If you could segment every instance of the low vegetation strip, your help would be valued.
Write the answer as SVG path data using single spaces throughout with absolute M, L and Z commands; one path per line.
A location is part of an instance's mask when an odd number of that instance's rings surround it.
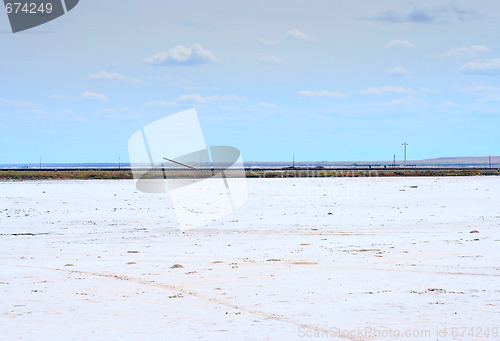
M 68 180 L 72 179 L 79 180 L 102 179 L 110 180 L 113 179 L 131 179 L 133 178 L 131 170 L 112 171 L 106 170 L 52 170 L 39 170 L 35 171 L 25 170 L 0 170 L 0 179 L 5 180 Z
M 500 169 L 473 169 L 469 168 L 457 169 L 406 169 L 390 170 L 392 169 L 362 170 L 345 169 L 339 170 L 310 170 L 254 171 L 250 170 L 246 171 L 246 178 L 281 178 L 332 177 L 382 177 L 431 176 L 496 176 L 500 175 Z M 130 169 L 124 170 L 0 170 L 0 180 L 80 180 L 85 180 L 100 179 L 104 180 L 133 179 L 133 175 Z M 202 178 L 211 177 L 211 173 L 174 172 L 170 171 L 165 173 L 166 178 Z M 237 176 L 236 174 L 226 173 L 228 177 Z

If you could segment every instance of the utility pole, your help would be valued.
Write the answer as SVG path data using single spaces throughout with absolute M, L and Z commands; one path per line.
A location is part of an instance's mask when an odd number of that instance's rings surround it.
M 489 155 L 489 168 L 491 168 L 491 155 Z
M 396 155 L 394 155 L 393 158 L 393 168 L 395 168 L 396 163 L 395 158 L 396 160 Z
M 406 163 L 407 147 L 408 145 L 406 141 L 402 144 L 404 147 L 404 167 L 406 167 Z
M 42 158 L 40 154 L 39 168 L 41 169 L 42 167 Z

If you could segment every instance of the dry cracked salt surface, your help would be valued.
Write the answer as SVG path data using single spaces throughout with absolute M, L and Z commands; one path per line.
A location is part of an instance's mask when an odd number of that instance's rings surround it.
M 500 338 L 500 177 L 460 177 L 454 178 L 412 178 L 248 179 L 249 199 L 243 207 L 229 216 L 208 226 L 183 232 L 177 229 L 175 215 L 168 196 L 138 193 L 132 181 L 49 181 L 0 182 L 0 340 L 143 340 L 246 339 L 250 340 L 341 339 L 362 340 L 377 339 L 479 340 Z

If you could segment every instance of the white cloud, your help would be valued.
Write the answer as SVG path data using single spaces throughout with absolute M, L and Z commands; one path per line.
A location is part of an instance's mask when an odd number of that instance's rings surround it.
M 281 44 L 281 42 L 280 41 L 276 41 L 270 40 L 264 38 L 260 38 L 259 41 L 260 44 L 266 46 L 273 46 Z
M 174 77 L 167 75 L 161 75 L 159 76 L 154 76 L 154 79 L 164 82 L 166 85 L 170 86 L 174 86 L 178 88 L 181 87 L 185 89 L 193 90 L 197 90 L 202 89 L 205 87 L 198 83 L 184 78 L 180 78 Z
M 183 78 L 184 79 L 179 79 L 175 82 L 180 86 L 181 86 L 185 89 L 193 90 L 198 89 L 203 89 L 204 87 L 197 83 Z
M 500 87 L 489 86 L 481 85 L 477 85 L 458 89 L 458 91 L 473 95 L 481 96 L 480 102 L 489 102 L 493 101 L 496 102 L 500 101 Z
M 464 65 L 460 69 L 460 71 L 466 74 L 494 75 L 500 74 L 500 59 L 491 59 L 487 60 L 479 60 L 470 62 Z
M 23 112 L 35 114 L 42 114 L 46 113 L 46 111 L 42 109 L 28 109 L 21 111 Z
M 275 104 L 263 102 L 262 102 L 258 103 L 259 108 L 260 107 L 269 108 L 276 108 L 277 106 Z
M 103 70 L 98 73 L 92 74 L 87 77 L 87 78 L 91 80 L 108 81 L 114 81 L 126 83 L 135 84 L 143 83 L 143 81 L 139 79 L 137 79 L 123 75 L 122 74 L 109 72 Z
M 206 98 L 198 94 L 192 94 L 188 95 L 182 95 L 175 100 L 177 101 L 188 102 L 203 103 L 207 103 L 208 101 Z
M 408 98 L 396 99 L 391 101 L 378 103 L 373 103 L 373 105 L 378 106 L 409 106 L 422 105 L 426 105 L 427 103 L 423 100 L 419 98 L 413 97 L 406 97 Z
M 289 37 L 297 40 L 308 41 L 312 40 L 312 37 L 297 29 L 293 29 L 289 31 L 287 33 Z
M 234 106 L 222 105 L 218 105 L 217 108 L 218 110 L 228 112 L 237 112 L 241 110 L 241 108 Z
M 199 44 L 194 44 L 189 47 L 180 45 L 170 49 L 166 52 L 159 52 L 150 57 L 144 58 L 143 61 L 148 64 L 161 65 L 173 64 L 180 65 L 198 65 L 208 63 L 216 63 L 223 62 L 210 51 L 204 48 Z
M 137 114 L 134 114 L 132 110 L 129 108 L 119 108 L 117 109 L 102 109 L 97 112 L 98 115 L 106 118 L 122 120 L 131 120 L 141 118 L 141 116 Z
M 415 94 L 416 92 L 415 90 L 402 87 L 388 86 L 384 86 L 381 88 L 370 88 L 359 91 L 363 94 L 375 94 L 380 95 L 378 94 L 394 93 L 398 93 Z
M 441 92 L 442 90 L 441 88 L 437 88 L 431 89 L 423 87 L 420 87 L 419 90 L 420 93 L 425 94 L 429 94 L 434 93 L 436 94 Z
M 325 97 L 336 98 L 345 97 L 345 94 L 338 92 L 324 90 L 318 91 L 312 91 L 302 90 L 297 93 L 299 96 L 312 97 Z
M 16 110 L 16 112 L 23 113 L 30 113 L 39 115 L 40 114 L 44 114 L 45 112 L 42 108 L 41 104 L 25 100 L 21 101 L 4 99 L 0 101 L 0 103 L 1 103 Z
M 25 100 L 26 101 L 10 100 L 2 100 L 2 103 L 10 107 L 21 108 L 32 108 L 41 107 L 41 104 Z
M 88 91 L 85 91 L 80 97 L 85 100 L 96 100 L 107 101 L 109 100 L 108 97 L 102 94 L 97 93 Z
M 229 101 L 246 101 L 247 99 L 246 97 L 233 95 L 229 95 L 221 96 L 216 95 L 205 98 L 210 102 L 214 102 Z
M 64 117 L 68 117 L 72 118 L 77 121 L 80 122 L 87 122 L 87 120 L 83 117 L 79 116 L 72 111 L 73 110 L 68 109 L 64 111 L 63 110 L 62 116 Z
M 76 100 L 77 99 L 76 97 L 70 98 L 64 95 L 58 94 L 54 95 L 51 95 L 50 98 L 60 100 L 70 100 L 72 99 Z
M 500 94 L 497 95 L 485 97 L 480 100 L 482 102 L 500 102 Z
M 386 74 L 393 76 L 407 76 L 412 74 L 413 73 L 407 70 L 402 67 L 397 66 L 386 70 Z
M 477 85 L 473 86 L 461 88 L 460 87 L 459 91 L 469 93 L 475 93 L 494 92 L 500 92 L 500 87 L 487 86 L 481 85 Z
M 406 40 L 403 40 L 395 39 L 385 45 L 385 48 L 414 48 L 414 45 L 410 42 Z
M 471 58 L 475 56 L 480 53 L 484 53 L 492 51 L 488 47 L 480 45 L 473 45 L 469 47 L 463 47 L 452 49 L 440 55 L 443 57 L 456 58 Z
M 416 2 L 410 3 L 412 10 L 404 12 L 386 11 L 370 17 L 365 17 L 364 19 L 379 21 L 385 23 L 405 23 L 428 24 L 443 24 L 452 21 L 478 20 L 484 16 L 482 14 L 473 9 L 467 9 L 453 4 L 443 5 L 420 2 L 418 3 Z
M 68 96 L 59 94 L 50 96 L 51 98 L 59 100 L 79 101 L 82 100 L 100 100 L 105 101 L 109 100 L 108 97 L 102 94 L 96 93 L 97 92 L 86 91 L 79 96 L 75 96 L 69 97 Z
M 172 80 L 172 77 L 170 75 L 166 74 L 162 75 L 155 76 L 156 79 L 162 81 L 168 81 Z
M 223 96 L 215 95 L 207 97 L 204 97 L 198 94 L 189 94 L 187 95 L 183 95 L 179 96 L 176 100 L 176 102 L 187 102 L 203 104 L 204 103 L 216 102 L 235 101 L 244 101 L 248 99 L 246 97 L 231 95 L 227 95 Z
M 441 106 L 444 107 L 453 108 L 457 108 L 461 106 L 456 103 L 450 101 L 446 101 L 442 103 Z
M 278 57 L 274 56 L 265 56 L 261 57 L 258 57 L 259 60 L 265 63 L 270 64 L 282 64 L 285 62 L 283 58 Z
M 144 103 L 144 106 L 159 107 L 175 107 L 179 106 L 179 104 L 175 102 L 157 101 L 152 101 Z

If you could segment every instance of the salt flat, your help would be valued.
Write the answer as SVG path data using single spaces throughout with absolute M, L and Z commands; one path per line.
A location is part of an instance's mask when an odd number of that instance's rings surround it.
M 59 340 L 219 339 L 302 339 L 316 336 L 357 340 L 403 338 L 399 333 L 411 333 L 414 339 L 487 339 L 486 327 L 491 340 L 500 338 L 500 179 L 494 177 L 468 177 L 464 178 L 410 178 L 248 179 L 249 199 L 240 210 L 206 227 L 182 232 L 176 228 L 175 215 L 168 196 L 140 193 L 131 181 L 52 181 L 0 182 L 0 339 Z

